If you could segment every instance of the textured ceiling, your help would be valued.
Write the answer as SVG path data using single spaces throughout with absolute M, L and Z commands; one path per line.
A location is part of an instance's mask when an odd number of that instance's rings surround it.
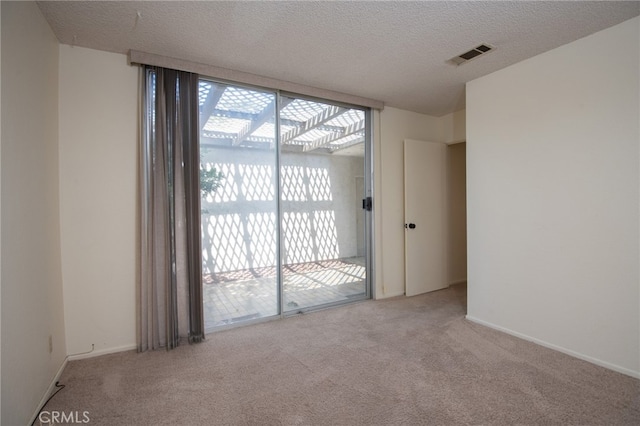
M 438 116 L 464 108 L 464 83 L 512 64 L 640 15 L 640 2 L 537 2 L 425 2 L 120 2 L 47 2 L 39 2 L 39 6 L 61 43 L 126 54 L 131 49 L 194 61 L 383 101 L 387 105 Z M 482 43 L 487 43 L 495 47 L 495 51 L 457 67 L 446 62 L 450 59 Z

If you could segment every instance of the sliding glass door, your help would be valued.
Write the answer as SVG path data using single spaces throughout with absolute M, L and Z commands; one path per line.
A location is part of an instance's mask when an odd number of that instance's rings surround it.
M 365 111 L 321 102 L 292 97 L 282 97 L 284 106 L 280 113 L 282 229 L 284 251 L 283 264 L 284 312 L 297 312 L 308 308 L 349 301 L 366 296 L 365 227 L 361 202 L 364 197 L 365 147 Z
M 367 164 L 368 112 L 361 109 L 214 82 L 200 80 L 200 139 L 202 208 L 203 292 L 206 329 L 296 312 L 369 297 L 367 274 L 367 217 L 362 202 L 371 189 Z
M 201 203 L 203 286 L 205 329 L 279 314 L 278 244 L 277 153 L 275 117 L 276 94 L 235 87 L 203 80 L 200 83 L 200 107 Z

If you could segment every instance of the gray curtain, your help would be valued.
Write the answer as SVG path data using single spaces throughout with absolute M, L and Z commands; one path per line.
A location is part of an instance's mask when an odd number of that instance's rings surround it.
M 141 73 L 143 119 L 140 158 L 140 238 L 138 351 L 175 348 L 180 341 L 199 342 L 204 338 L 201 274 L 199 163 L 198 140 L 198 75 L 159 67 L 143 67 Z

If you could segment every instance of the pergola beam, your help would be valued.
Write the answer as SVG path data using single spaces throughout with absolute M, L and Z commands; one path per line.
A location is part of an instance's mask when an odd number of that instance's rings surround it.
M 343 133 L 335 133 L 327 135 L 314 141 L 310 144 L 304 146 L 303 152 L 308 152 L 319 148 L 324 147 L 335 141 L 351 135 L 364 130 L 365 124 L 365 120 L 360 120 L 359 122 L 353 123 L 346 127 Z
M 223 137 L 222 138 L 223 134 L 212 137 L 200 137 L 200 146 L 203 148 L 239 148 L 232 145 L 233 141 L 233 138 Z M 242 148 L 254 148 L 269 149 L 271 145 L 271 141 L 253 141 L 247 140 L 243 143 Z
M 265 123 L 271 116 L 272 118 L 275 108 L 275 97 L 256 117 L 256 118 L 249 121 L 242 127 L 234 140 L 232 145 L 235 146 L 239 145 L 247 136 L 252 133 Z
M 211 89 L 209 91 L 202 107 L 199 119 L 200 119 L 200 130 L 203 130 L 211 115 L 213 113 L 218 102 L 222 96 L 226 88 L 227 87 L 216 85 L 212 83 Z
M 282 139 L 282 143 L 285 144 L 294 139 L 322 125 L 347 111 L 348 109 L 336 106 L 331 106 L 308 120 L 301 125 L 283 135 Z
M 244 126 L 238 134 L 233 143 L 234 147 L 243 142 L 246 138 L 258 129 L 264 124 L 274 118 L 275 106 L 275 96 L 274 99 L 253 119 Z M 293 99 L 283 98 L 279 105 L 279 109 L 280 111 L 290 103 L 294 100 Z
M 329 125 L 323 124 L 325 125 L 318 125 L 313 129 L 317 130 L 332 132 L 342 132 L 344 128 L 340 126 L 335 126 Z M 279 123 L 283 126 L 297 127 L 304 123 L 303 122 L 294 120 L 281 118 Z
M 365 138 L 363 136 L 353 140 L 340 145 L 337 147 L 331 149 L 330 152 L 333 153 L 353 146 L 364 142 Z
M 246 112 L 233 111 L 217 109 L 213 109 L 209 116 L 213 115 L 218 117 L 222 117 L 235 119 L 246 120 L 257 120 L 258 114 L 254 114 Z M 344 127 L 324 125 L 320 125 L 316 127 L 316 129 L 325 131 L 334 132 L 341 132 Z M 295 127 L 299 126 L 304 122 L 287 119 L 280 118 L 280 125 Z

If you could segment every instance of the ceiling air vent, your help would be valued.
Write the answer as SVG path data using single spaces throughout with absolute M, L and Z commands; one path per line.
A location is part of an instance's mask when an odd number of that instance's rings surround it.
M 456 65 L 460 65 L 491 51 L 495 48 L 487 44 L 482 44 L 464 53 L 454 57 L 448 61 Z

